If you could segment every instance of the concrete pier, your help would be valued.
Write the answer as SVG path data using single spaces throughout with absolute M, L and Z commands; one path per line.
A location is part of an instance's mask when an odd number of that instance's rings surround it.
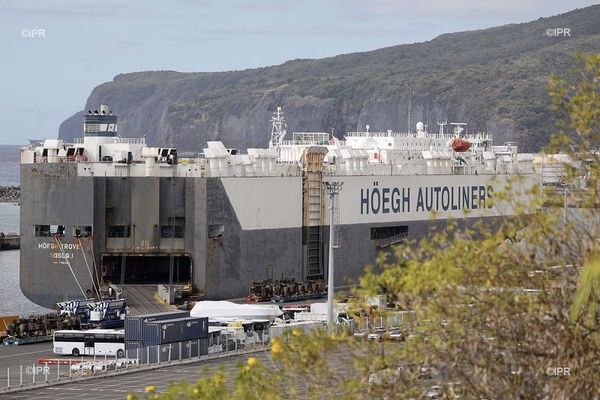
M 4 233 L 0 233 L 0 250 L 16 250 L 20 248 L 20 239 L 19 235 L 5 235 Z

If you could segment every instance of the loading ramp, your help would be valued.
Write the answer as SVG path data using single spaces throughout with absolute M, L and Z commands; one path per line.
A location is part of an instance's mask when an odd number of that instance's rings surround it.
M 129 309 L 129 314 L 132 315 L 169 311 L 175 308 L 160 301 L 156 295 L 158 290 L 157 285 L 124 285 L 120 286 L 122 290 L 122 297 L 126 299 Z

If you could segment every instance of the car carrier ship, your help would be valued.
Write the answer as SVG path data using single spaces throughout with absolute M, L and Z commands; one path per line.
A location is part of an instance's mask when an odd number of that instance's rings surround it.
M 519 154 L 515 143 L 493 146 L 491 136 L 484 133 L 467 134 L 464 124 L 440 124 L 439 132 L 430 133 L 422 122 L 417 123 L 415 132 L 369 132 L 348 132 L 342 140 L 322 132 L 296 132 L 287 138 L 283 113 L 278 107 L 272 118 L 272 130 L 268 148 L 249 148 L 245 153 L 211 140 L 199 155 L 187 158 L 180 157 L 175 148 L 147 147 L 144 137 L 128 138 L 118 136 L 117 118 L 105 104 L 84 116 L 83 136 L 68 144 L 59 139 L 48 139 L 21 149 L 21 219 L 20 286 L 26 297 L 44 306 L 75 298 L 92 297 L 108 286 L 171 284 L 186 285 L 204 299 L 224 299 L 245 297 L 252 282 L 283 277 L 304 281 L 325 278 L 329 243 L 329 197 L 323 190 L 324 183 L 340 182 L 344 185 L 335 200 L 335 249 L 335 280 L 339 286 L 357 278 L 382 249 L 409 238 L 418 240 L 432 229 L 443 229 L 451 218 L 467 225 L 482 218 L 493 220 L 512 214 L 511 207 L 494 197 L 510 177 L 519 176 L 519 186 L 530 186 L 539 181 L 530 158 Z

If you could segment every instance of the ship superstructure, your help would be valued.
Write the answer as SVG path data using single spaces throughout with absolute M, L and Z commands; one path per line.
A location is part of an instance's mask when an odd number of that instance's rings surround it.
M 521 156 L 515 143 L 493 146 L 491 137 L 484 133 L 466 134 L 464 124 L 455 124 L 450 134 L 441 123 L 438 133 L 429 133 L 424 123 L 417 123 L 415 132 L 348 132 L 342 140 L 322 132 L 294 132 L 288 140 L 282 110 L 276 110 L 268 148 L 249 148 L 245 153 L 211 140 L 197 157 L 180 158 L 176 149 L 147 146 L 144 138 L 124 138 L 117 135 L 117 117 L 104 105 L 84 116 L 84 136 L 69 144 L 53 139 L 24 148 L 21 155 L 21 286 L 24 293 L 38 304 L 49 305 L 62 300 L 94 294 L 106 285 L 165 284 L 191 285 L 196 292 L 210 299 L 246 297 L 251 281 L 287 277 L 301 281 L 322 278 L 327 261 L 328 235 L 327 199 L 323 191 L 323 182 L 344 182 L 336 204 L 336 244 L 344 249 L 336 255 L 336 283 L 356 279 L 381 249 L 405 239 L 423 237 L 432 227 L 443 228 L 450 217 L 469 223 L 481 218 L 501 218 L 513 212 L 494 198 L 494 192 L 500 190 L 508 178 L 519 175 L 523 186 L 537 182 L 531 158 Z

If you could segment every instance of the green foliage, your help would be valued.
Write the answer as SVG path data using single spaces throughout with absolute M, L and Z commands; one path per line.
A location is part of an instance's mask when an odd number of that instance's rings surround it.
M 571 322 L 575 323 L 582 318 L 585 324 L 593 328 L 600 319 L 600 256 L 595 253 L 584 267 L 578 284 L 577 291 L 574 297 L 570 316 Z

